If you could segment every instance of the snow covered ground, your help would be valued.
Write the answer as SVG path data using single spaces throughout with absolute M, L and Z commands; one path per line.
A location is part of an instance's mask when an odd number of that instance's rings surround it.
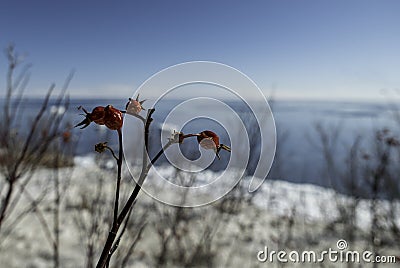
M 124 251 L 140 229 L 136 227 L 146 222 L 143 233 L 126 263 L 126 267 L 158 267 L 161 259 L 162 245 L 169 236 L 168 248 L 164 261 L 168 267 L 184 267 L 183 259 L 187 260 L 186 265 L 194 260 L 201 267 L 280 267 L 278 263 L 262 263 L 257 260 L 257 253 L 267 247 L 271 250 L 310 250 L 321 251 L 330 247 L 337 250 L 336 244 L 339 239 L 347 240 L 349 250 L 371 250 L 369 239 L 371 225 L 370 200 L 356 200 L 336 193 L 332 190 L 308 184 L 296 184 L 275 180 L 266 180 L 258 193 L 252 197 L 245 194 L 240 198 L 230 195 L 208 206 L 180 210 L 160 203 L 143 193 L 139 195 L 138 200 L 132 213 L 132 227 L 121 242 L 120 251 Z M 85 267 L 88 244 L 94 245 L 94 256 L 95 262 L 107 231 L 106 225 L 111 219 L 108 208 L 112 205 L 115 180 L 113 171 L 100 169 L 93 159 L 82 157 L 77 159 L 77 167 L 60 169 L 61 185 L 66 185 L 63 189 L 60 216 L 60 255 L 61 267 Z M 13 231 L 5 238 L 1 234 L 0 267 L 52 267 L 52 245 L 43 225 L 43 221 L 37 212 L 31 212 L 18 223 Z M 383 231 L 379 233 L 380 241 L 379 254 L 400 256 L 400 243 L 396 238 L 390 239 L 389 231 Z M 44 187 L 43 181 L 50 182 L 55 171 L 48 169 L 41 169 L 36 172 L 28 189 L 32 196 L 38 195 Z M 51 230 L 53 225 L 54 197 L 49 196 L 39 205 L 39 209 Z M 390 211 L 395 212 L 395 220 L 400 227 L 399 204 L 386 201 L 378 201 L 382 217 L 387 217 Z M 89 234 L 79 223 L 79 219 L 88 222 L 96 217 L 100 225 L 98 236 Z M 346 267 L 347 264 L 326 262 L 322 264 L 299 263 L 297 267 Z M 349 229 L 351 219 L 343 219 L 343 211 L 348 211 L 352 204 L 357 204 L 354 220 L 355 226 Z M 128 192 L 133 189 L 134 183 L 128 179 L 124 184 L 122 199 L 126 197 Z M 28 201 L 24 197 L 12 215 L 17 215 Z M 122 252 L 114 256 L 115 267 L 120 267 L 118 262 L 124 258 Z M 198 245 L 204 242 L 210 243 L 203 249 L 208 252 L 200 252 Z M 162 168 L 162 172 L 173 175 L 174 170 L 170 168 Z M 101 208 L 97 215 L 90 209 L 96 204 Z M 205 180 L 213 174 L 198 175 L 199 180 Z M 232 201 L 228 210 L 225 203 L 228 199 Z M 296 265 L 290 262 L 282 265 L 289 267 Z M 391 220 L 387 219 L 381 222 L 388 225 Z M 383 267 L 398 267 L 386 263 Z M 198 259 L 192 257 L 198 255 Z

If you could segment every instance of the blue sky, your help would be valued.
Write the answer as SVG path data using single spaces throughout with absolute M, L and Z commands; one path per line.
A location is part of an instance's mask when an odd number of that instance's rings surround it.
M 329 99 L 371 99 L 382 98 L 382 90 L 393 91 L 400 88 L 400 0 L 341 0 L 329 1 L 323 0 L 229 1 L 39 1 L 2 0 L 0 4 L 0 45 L 3 49 L 11 42 L 16 44 L 17 50 L 28 55 L 27 61 L 33 63 L 32 76 L 28 94 L 42 94 L 52 81 L 61 85 L 71 69 L 75 69 L 76 73 L 69 90 L 72 97 L 126 97 L 131 95 L 138 86 L 153 74 L 171 65 L 194 60 L 208 60 L 228 64 L 242 71 L 254 80 L 267 95 L 273 90 L 277 98 Z M 4 86 L 5 57 L 0 60 L 1 82 Z

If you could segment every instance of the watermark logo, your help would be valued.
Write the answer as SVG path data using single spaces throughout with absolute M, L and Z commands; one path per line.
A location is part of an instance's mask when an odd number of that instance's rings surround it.
M 321 263 L 325 262 L 340 263 L 396 263 L 396 256 L 384 256 L 375 254 L 370 251 L 361 251 L 363 252 L 348 249 L 348 245 L 347 240 L 341 239 L 336 242 L 336 248 L 329 248 L 326 250 L 319 251 L 310 250 L 298 251 L 294 250 L 290 251 L 280 250 L 279 251 L 271 250 L 266 246 L 257 253 L 257 260 L 260 262 L 267 262 L 271 263 L 275 262 L 282 263 Z
M 348 245 L 346 240 L 342 239 L 340 239 L 339 241 L 338 239 L 336 246 L 337 244 L 337 247 L 339 250 L 343 250 L 347 249 Z
M 258 189 L 266 178 L 274 159 L 276 143 L 276 132 L 274 119 L 266 97 L 260 89 L 247 75 L 232 67 L 221 63 L 200 61 L 179 64 L 167 68 L 157 73 L 144 82 L 132 95 L 134 99 L 139 93 L 142 98 L 147 99 L 143 106 L 147 109 L 155 108 L 153 127 L 158 127 L 159 135 L 151 141 L 151 144 L 158 143 L 160 147 L 166 144 L 173 131 L 188 133 L 199 133 L 205 130 L 211 130 L 219 134 L 221 143 L 228 145 L 231 149 L 230 154 L 222 150 L 218 156 L 211 150 L 206 150 L 202 144 L 195 144 L 188 138 L 181 144 L 169 147 L 165 152 L 165 157 L 168 165 L 173 167 L 187 177 L 194 176 L 194 184 L 179 183 L 171 178 L 171 172 L 167 172 L 165 167 L 153 166 L 142 188 L 147 194 L 164 203 L 176 206 L 189 207 L 194 207 L 208 204 L 217 200 L 229 193 L 242 178 L 248 176 L 247 169 L 251 166 L 253 177 L 246 181 L 248 191 L 252 192 Z M 137 148 L 142 148 L 143 133 L 134 131 L 141 128 L 136 118 L 124 117 L 124 151 L 128 166 L 134 178 L 137 165 L 134 158 L 142 154 Z M 196 157 L 189 157 L 183 150 L 197 145 Z M 225 164 L 217 173 L 206 172 L 210 166 L 220 165 Z M 254 146 L 254 134 L 258 137 L 256 146 Z M 147 157 L 151 159 L 152 155 Z

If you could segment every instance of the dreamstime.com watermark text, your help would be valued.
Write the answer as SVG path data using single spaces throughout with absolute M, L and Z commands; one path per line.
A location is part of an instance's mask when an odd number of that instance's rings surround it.
M 347 249 L 348 245 L 346 240 L 340 239 L 337 243 L 335 249 L 329 248 L 329 249 L 318 252 L 310 250 L 301 251 L 292 251 L 288 252 L 284 250 L 277 251 L 273 250 L 269 250 L 267 246 L 262 250 L 257 253 L 257 259 L 261 262 L 271 262 L 269 263 L 278 262 L 285 263 L 289 262 L 296 263 L 323 263 L 325 260 L 333 263 L 341 262 L 339 263 L 396 263 L 396 256 L 384 256 L 376 255 L 370 251 L 365 251 L 361 252 Z

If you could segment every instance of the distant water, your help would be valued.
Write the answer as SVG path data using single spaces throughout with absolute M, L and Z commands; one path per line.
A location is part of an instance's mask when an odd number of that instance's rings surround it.
M 319 138 L 314 126 L 318 123 L 332 129 L 339 127 L 339 141 L 334 150 L 335 158 L 339 164 L 339 168 L 345 166 L 345 156 L 355 138 L 359 136 L 363 137 L 363 147 L 368 147 L 375 130 L 386 128 L 398 130 L 399 126 L 395 121 L 389 105 L 377 103 L 328 102 L 301 101 L 274 101 L 271 105 L 275 119 L 278 136 L 277 150 L 278 156 L 275 162 L 270 176 L 276 179 L 284 179 L 292 182 L 316 184 L 322 186 L 329 187 L 330 183 L 323 172 L 325 164 L 320 147 Z M 94 144 L 104 141 L 108 141 L 110 146 L 117 148 L 117 138 L 115 133 L 107 130 L 106 128 L 92 124 L 84 130 L 74 129 L 74 138 L 79 140 L 76 150 L 77 155 L 84 155 L 93 154 Z M 123 110 L 127 100 L 116 99 L 112 100 L 94 99 L 71 99 L 65 118 L 74 125 L 83 120 L 82 111 L 77 110 L 77 106 L 83 106 L 89 111 L 96 106 L 110 104 Z M 168 112 L 180 101 L 176 100 L 163 101 L 156 109 L 152 132 L 159 135 L 159 127 Z M 238 102 L 227 102 L 244 120 L 248 127 L 253 127 L 254 119 L 248 109 Z M 23 103 L 25 120 L 30 120 L 40 106 L 41 100 L 32 99 Z M 210 129 L 208 120 L 200 120 L 192 130 L 190 126 L 185 132 L 197 131 L 201 129 Z M 226 165 L 226 161 L 221 160 L 214 163 L 210 168 L 214 170 L 222 170 Z M 213 125 L 213 129 L 219 133 L 222 140 L 229 140 L 225 131 L 217 125 Z M 153 146 L 151 151 L 153 155 L 160 147 L 160 142 L 152 136 Z M 188 151 L 183 148 L 184 154 L 191 158 L 197 158 L 198 151 Z M 254 163 L 249 163 L 248 170 L 250 174 L 254 168 Z M 62 112 L 62 108 L 52 107 L 53 112 Z M 254 154 L 257 154 L 257 148 L 253 148 Z M 160 164 L 165 163 L 165 159 L 161 159 Z M 256 135 L 254 139 L 260 138 Z
M 346 158 L 351 147 L 358 136 L 361 137 L 361 147 L 366 151 L 371 147 L 376 131 L 386 128 L 398 133 L 399 125 L 394 119 L 393 114 L 396 112 L 387 104 L 369 103 L 333 102 L 277 102 L 273 104 L 273 108 L 278 134 L 278 143 L 279 151 L 282 152 L 282 166 L 284 178 L 293 182 L 304 182 L 316 184 L 323 186 L 330 186 L 325 173 L 323 172 L 326 164 L 323 158 L 323 154 L 321 148 L 321 140 L 316 130 L 316 125 L 320 123 L 329 134 L 330 141 L 338 130 L 338 138 L 336 144 L 332 149 L 334 158 L 338 165 L 338 169 L 343 168 L 348 164 Z

